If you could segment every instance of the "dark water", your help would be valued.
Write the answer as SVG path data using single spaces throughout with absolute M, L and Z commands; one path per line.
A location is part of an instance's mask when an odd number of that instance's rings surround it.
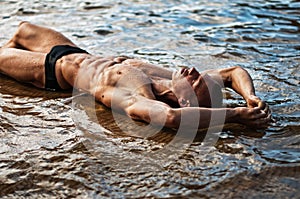
M 199 130 L 192 144 L 185 142 L 186 138 L 166 129 L 159 131 L 139 123 L 134 123 L 119 115 L 113 114 L 100 104 L 95 104 L 91 97 L 72 92 L 54 93 L 43 91 L 21 84 L 2 75 L 0 81 L 0 197 L 7 198 L 106 198 L 162 198 L 171 197 L 194 198 L 300 198 L 300 97 L 299 93 L 300 74 L 299 70 L 300 54 L 300 1 L 270 1 L 214 1 L 170 0 L 144 1 L 134 0 L 112 1 L 85 1 L 73 0 L 61 2 L 56 0 L 50 1 L 1 1 L 0 3 L 0 44 L 3 45 L 12 35 L 20 21 L 24 20 L 54 28 L 72 39 L 77 44 L 92 53 L 104 55 L 126 55 L 141 58 L 171 69 L 176 69 L 181 66 L 195 66 L 200 70 L 237 65 L 245 67 L 253 77 L 258 96 L 268 102 L 271 107 L 275 121 L 266 131 L 257 131 L 237 125 L 226 126 L 223 130 L 215 130 L 210 136 Z M 243 99 L 227 90 L 227 106 L 244 105 Z M 136 138 L 131 134 L 147 135 L 147 138 Z M 172 148 L 173 141 L 181 146 Z

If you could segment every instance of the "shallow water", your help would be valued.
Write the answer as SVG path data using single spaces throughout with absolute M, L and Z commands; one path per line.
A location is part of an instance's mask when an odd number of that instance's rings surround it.
M 264 131 L 257 131 L 237 125 L 228 125 L 223 130 L 213 129 L 210 135 L 200 130 L 191 144 L 187 138 L 167 129 L 158 131 L 143 124 L 130 121 L 125 117 L 113 113 L 108 109 L 97 103 L 89 96 L 74 92 L 56 93 L 48 92 L 23 85 L 1 74 L 0 79 L 0 196 L 4 198 L 23 197 L 42 198 L 86 197 L 91 198 L 162 198 L 166 197 L 207 198 L 299 198 L 300 177 L 300 99 L 299 92 L 300 75 L 299 71 L 300 53 L 300 1 L 255 0 L 248 3 L 240 0 L 227 1 L 160 0 L 154 1 L 125 0 L 121 1 L 85 1 L 73 0 L 62 2 L 56 0 L 42 1 L 29 0 L 11 1 L 0 1 L 0 45 L 4 44 L 12 35 L 20 21 L 24 20 L 54 28 L 72 39 L 77 44 L 92 53 L 104 55 L 126 55 L 141 58 L 171 69 L 176 69 L 181 66 L 194 66 L 200 70 L 237 65 L 245 67 L 252 75 L 258 95 L 270 104 L 276 122 Z M 227 90 L 227 106 L 244 105 L 243 99 Z M 135 137 L 139 135 L 147 135 L 147 139 Z M 169 143 L 180 144 L 179 148 Z

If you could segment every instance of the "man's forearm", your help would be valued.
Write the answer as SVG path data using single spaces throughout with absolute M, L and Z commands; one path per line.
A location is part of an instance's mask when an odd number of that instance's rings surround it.
M 258 107 L 254 108 L 241 107 L 231 108 L 209 108 L 189 107 L 185 107 L 187 108 L 173 109 L 175 113 L 175 118 L 174 116 L 171 124 L 166 123 L 166 127 L 180 128 L 178 127 L 189 128 L 196 128 L 200 129 L 204 128 L 208 128 L 211 126 L 216 126 L 223 125 L 229 123 L 236 123 L 243 124 L 249 126 L 253 128 L 260 128 L 266 126 L 270 120 L 270 115 L 262 110 Z
M 240 67 L 236 67 L 232 72 L 231 75 L 231 87 L 238 93 L 247 101 L 247 100 L 251 95 L 255 95 L 255 90 L 253 85 L 253 81 L 251 77 L 248 72 L 244 69 Z
M 237 113 L 236 109 L 232 108 L 211 108 L 189 107 L 184 107 L 186 108 L 175 109 L 174 108 L 176 117 L 175 121 L 173 121 L 172 127 L 178 128 L 179 127 L 190 128 L 192 125 L 194 129 L 196 124 L 198 129 L 207 128 L 210 126 L 215 126 L 222 125 L 226 123 L 229 123 L 236 122 L 237 114 Z
M 208 73 L 210 76 L 222 86 L 231 88 L 239 94 L 246 100 L 252 95 L 255 95 L 255 90 L 253 85 L 253 81 L 251 77 L 247 71 L 241 67 L 239 66 L 235 66 L 233 67 L 220 69 L 216 70 L 212 70 L 204 71 L 202 74 Z

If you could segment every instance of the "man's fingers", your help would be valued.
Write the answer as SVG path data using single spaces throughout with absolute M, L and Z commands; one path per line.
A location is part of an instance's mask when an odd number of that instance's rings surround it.
M 269 106 L 270 105 L 266 104 L 264 110 L 266 113 L 269 112 Z
M 266 118 L 268 123 L 273 121 L 271 114 L 268 114 L 267 118 Z
M 262 111 L 263 110 L 265 109 L 267 104 L 263 101 L 259 101 L 258 105 L 258 109 L 259 107 Z
M 271 111 L 268 104 L 263 101 L 260 101 L 258 105 L 258 109 L 259 108 L 265 112 L 265 113 L 269 115 L 270 113 L 271 115 Z
M 251 116 L 252 119 L 266 118 L 267 116 L 266 112 L 265 112 L 259 108 L 257 107 L 253 108 L 252 118 Z

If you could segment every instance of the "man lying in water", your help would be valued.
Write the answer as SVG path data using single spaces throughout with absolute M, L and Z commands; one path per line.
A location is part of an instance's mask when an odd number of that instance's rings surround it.
M 22 82 L 30 83 L 37 87 L 53 91 L 75 88 L 89 93 L 106 106 L 126 114 L 133 119 L 140 120 L 156 125 L 161 125 L 172 128 L 189 127 L 189 121 L 194 121 L 196 115 L 200 115 L 198 120 L 199 128 L 205 128 L 211 125 L 220 125 L 224 123 L 238 123 L 257 128 L 265 127 L 271 120 L 271 115 L 267 104 L 255 95 L 252 79 L 245 69 L 236 67 L 205 71 L 200 74 L 195 68 L 188 69 L 184 68 L 179 71 L 175 72 L 135 59 L 124 57 L 113 57 L 105 58 L 92 55 L 81 49 L 60 33 L 53 30 L 22 21 L 12 39 L 0 49 L 0 72 Z M 222 98 L 221 87 L 225 86 L 231 88 L 243 97 L 247 103 L 247 107 L 221 108 Z M 211 114 L 217 116 L 211 122 Z M 225 121 L 221 118 L 226 112 Z

